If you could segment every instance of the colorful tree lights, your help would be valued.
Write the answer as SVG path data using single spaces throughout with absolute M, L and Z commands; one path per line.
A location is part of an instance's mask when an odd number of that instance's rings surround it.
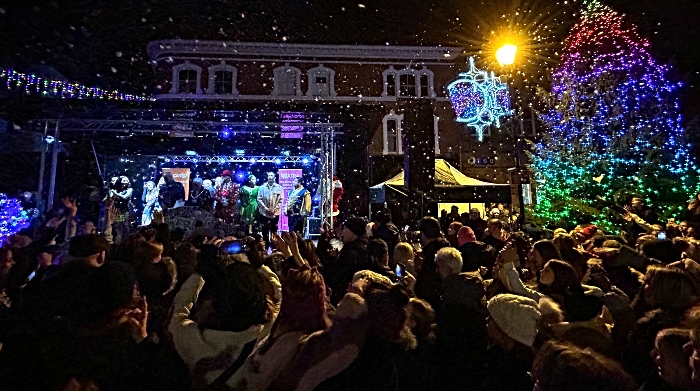
M 155 99 L 149 96 L 141 95 L 127 94 L 122 92 L 116 91 L 109 92 L 97 87 L 89 87 L 76 83 L 70 83 L 59 80 L 48 80 L 34 75 L 21 73 L 13 70 L 0 68 L 0 80 L 5 79 L 6 89 L 19 88 L 23 88 L 26 94 L 34 93 L 39 94 L 43 97 L 55 97 L 77 99 L 89 99 L 87 98 L 127 101 L 151 101 Z
M 0 245 L 11 236 L 16 234 L 23 229 L 29 227 L 32 218 L 22 207 L 18 199 L 8 198 L 6 194 L 0 193 Z
M 582 15 L 570 32 L 562 54 L 560 67 L 553 73 L 552 91 L 547 97 L 547 110 L 540 116 L 550 131 L 536 147 L 532 156 L 538 201 L 533 214 L 551 225 L 571 226 L 577 224 L 582 216 L 589 215 L 593 222 L 607 229 L 613 229 L 619 217 L 598 200 L 624 205 L 631 196 L 640 196 L 664 217 L 671 217 L 683 210 L 689 199 L 698 192 L 698 169 L 689 153 L 689 147 L 684 136 L 676 93 L 681 84 L 667 81 L 668 67 L 655 62 L 649 51 L 649 42 L 640 37 L 635 26 L 609 7 L 596 0 L 587 0 Z
M 510 105 L 510 97 L 507 85 L 501 82 L 500 78 L 494 76 L 493 71 L 490 75 L 485 71 L 479 70 L 475 67 L 474 59 L 470 57 L 470 71 L 460 73 L 458 78 L 447 87 L 453 109 L 456 114 L 456 121 L 475 128 L 479 141 L 483 141 L 483 129 L 488 126 L 493 125 L 500 128 L 500 117 L 511 114 Z

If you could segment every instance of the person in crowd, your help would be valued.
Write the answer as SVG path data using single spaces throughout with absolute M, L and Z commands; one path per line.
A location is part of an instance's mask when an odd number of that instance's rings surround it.
M 183 206 L 185 201 L 185 190 L 183 184 L 174 180 L 172 172 L 167 172 L 163 174 L 159 183 L 158 196 L 158 203 L 163 210 L 166 210 Z
M 389 254 L 392 258 L 394 249 L 399 242 L 399 230 L 393 222 L 392 219 L 392 215 L 390 209 L 384 208 L 377 212 L 374 217 L 375 228 L 373 234 L 373 236 L 384 241 L 387 245 L 389 249 Z
M 484 233 L 484 237 L 482 241 L 487 244 L 494 248 L 496 252 L 499 252 L 505 245 L 508 238 L 507 234 L 504 230 L 504 225 L 502 221 L 496 218 L 493 218 L 487 221 L 487 227 Z
M 279 220 L 283 199 L 283 191 L 282 186 L 275 182 L 277 176 L 272 172 L 267 172 L 267 182 L 258 188 L 257 203 L 262 235 L 268 247 L 271 247 L 270 235 L 277 232 Z
M 159 188 L 154 185 L 156 184 L 152 181 L 148 181 L 144 183 L 144 191 L 142 197 L 143 206 L 144 208 L 142 214 L 141 222 L 141 226 L 146 226 L 150 225 L 153 217 L 153 212 L 160 208 L 158 203 L 159 193 Z
M 441 285 L 440 278 L 436 271 L 437 266 L 435 262 L 435 257 L 438 251 L 442 248 L 450 246 L 449 242 L 445 239 L 441 230 L 439 222 L 434 218 L 430 217 L 425 217 L 419 222 L 420 239 L 423 250 L 422 249 L 423 260 L 417 280 L 416 288 L 415 292 L 418 297 L 427 301 L 433 305 L 439 301 L 439 293 Z
M 477 241 L 476 235 L 470 226 L 462 226 L 457 235 L 458 248 L 462 255 L 463 262 L 462 271 L 466 272 L 477 271 L 481 268 L 486 268 L 488 274 L 492 270 L 496 258 L 494 249 L 490 246 L 482 242 Z
M 654 344 L 654 348 L 651 354 L 657 370 L 656 375 L 641 386 L 640 391 L 657 390 L 682 391 L 688 391 L 696 389 L 692 382 L 692 376 L 690 364 L 691 352 L 684 348 L 684 346 L 691 343 L 691 331 L 688 329 L 674 328 L 668 328 L 658 332 Z
M 414 261 L 415 259 L 415 255 L 413 247 L 409 243 L 405 242 L 400 242 L 395 246 L 392 259 L 392 266 L 396 266 L 398 264 L 405 266 L 407 271 L 416 277 L 417 273 L 416 266 Z
M 228 224 L 232 224 L 238 220 L 238 203 L 240 196 L 240 186 L 232 180 L 232 173 L 228 170 L 224 170 L 221 174 L 222 181 L 220 185 L 216 187 L 214 198 L 216 202 L 216 210 L 215 215 Z
M 160 262 L 162 258 L 164 247 L 161 243 L 155 242 L 148 242 L 144 241 L 137 245 L 134 252 L 133 265 L 137 268 L 143 265 L 152 264 Z
M 440 352 L 444 355 L 440 362 L 439 369 L 440 389 L 459 389 L 460 385 L 478 383 L 478 375 L 481 364 L 484 360 L 488 341 L 486 326 L 485 289 L 483 280 L 478 272 L 462 272 L 463 267 L 461 253 L 453 247 L 445 247 L 438 251 L 435 258 L 437 266 L 436 271 L 442 281 L 442 286 L 439 297 L 440 301 L 435 303 L 433 307 L 436 311 L 437 333 L 437 345 Z
M 208 212 L 213 212 L 213 198 L 209 190 L 204 187 L 203 183 L 203 179 L 200 177 L 195 177 L 192 181 L 189 197 L 187 201 L 187 205 L 199 207 L 199 208 Z
M 535 381 L 534 390 L 549 391 L 567 390 L 578 391 L 637 391 L 637 386 L 633 378 L 624 370 L 620 364 L 599 354 L 570 345 L 548 342 L 539 351 L 533 365 L 532 376 Z
M 532 299 L 511 294 L 499 294 L 488 300 L 487 307 L 488 314 L 487 329 L 489 335 L 494 344 L 488 349 L 485 367 L 481 377 L 481 385 L 483 390 L 513 391 L 528 390 L 533 390 L 533 381 L 529 375 L 534 361 L 534 350 L 541 341 L 538 331 L 544 323 L 542 310 L 539 303 Z
M 654 375 L 654 365 L 651 355 L 657 333 L 666 328 L 679 326 L 684 319 L 687 311 L 696 301 L 699 296 L 691 279 L 683 270 L 664 266 L 652 265 L 647 268 L 647 272 L 644 278 L 644 284 L 633 304 L 633 308 L 642 314 L 631 332 L 629 336 L 629 342 L 624 353 L 624 363 L 629 372 L 641 383 L 648 381 Z
M 245 232 L 249 234 L 253 232 L 253 227 L 256 223 L 257 211 L 258 210 L 257 199 L 259 188 L 256 184 L 257 179 L 253 174 L 249 174 L 246 178 L 246 181 L 241 188 L 240 197 L 240 212 L 241 222 L 243 225 Z
M 332 289 L 331 303 L 338 303 L 343 296 L 346 288 L 355 272 L 362 269 L 367 266 L 368 254 L 368 248 L 369 239 L 367 238 L 365 229 L 366 223 L 364 219 L 356 217 L 351 217 L 342 224 L 340 231 L 340 238 L 343 242 L 343 246 L 336 258 L 330 259 L 324 263 L 324 277 L 328 286 Z
M 188 367 L 197 382 L 209 384 L 215 381 L 238 356 L 246 343 L 267 336 L 278 312 L 273 298 L 266 294 L 266 281 L 274 287 L 280 287 L 279 280 L 270 270 L 263 266 L 257 268 L 247 262 L 237 261 L 215 272 L 207 273 L 206 281 L 200 274 L 193 274 L 185 282 L 175 297 L 173 303 L 174 312 L 167 328 L 172 336 L 175 349 Z
M 398 282 L 398 278 L 394 272 L 389 266 L 389 262 L 390 258 L 389 253 L 389 249 L 387 245 L 382 239 L 377 238 L 373 238 L 369 240 L 367 247 L 368 261 L 367 270 L 371 270 L 388 278 L 394 282 Z
M 447 232 L 446 238 L 452 247 L 459 247 L 458 241 L 457 239 L 457 235 L 459 231 L 462 226 L 462 223 L 458 221 L 452 221 L 454 222 L 450 223 L 446 232 Z
M 640 235 L 653 230 L 651 225 L 659 224 L 658 214 L 646 206 L 646 202 L 641 197 L 633 197 L 630 204 L 625 207 L 626 214 L 623 216 L 627 222 L 626 230 L 630 238 L 634 241 Z
M 479 209 L 475 208 L 471 208 L 468 219 L 463 219 L 463 225 L 470 227 L 473 231 L 477 240 L 482 242 L 484 235 L 484 233 L 487 227 L 487 221 L 482 218 Z
M 311 211 L 311 195 L 310 191 L 304 188 L 301 177 L 296 177 L 294 180 L 293 188 L 288 195 L 285 213 L 288 219 L 289 230 L 303 234 L 305 233 L 306 221 Z

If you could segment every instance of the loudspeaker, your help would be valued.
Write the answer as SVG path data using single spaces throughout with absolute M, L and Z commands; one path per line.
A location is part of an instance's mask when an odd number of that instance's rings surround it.
M 318 235 L 322 234 L 321 233 L 321 218 L 313 217 L 308 217 L 307 220 L 307 227 L 308 231 L 307 232 L 309 236 Z

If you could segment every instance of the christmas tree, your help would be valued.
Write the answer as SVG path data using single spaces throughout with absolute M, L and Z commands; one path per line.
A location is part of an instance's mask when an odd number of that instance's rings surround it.
M 620 215 L 613 211 L 615 205 L 626 205 L 633 196 L 642 197 L 650 207 L 666 218 L 679 214 L 698 190 L 698 170 L 684 136 L 677 95 L 681 84 L 668 81 L 669 68 L 656 62 L 651 55 L 648 41 L 640 37 L 635 25 L 598 0 L 587 0 L 581 17 L 571 30 L 565 42 L 560 65 L 553 74 L 551 91 L 544 96 L 545 109 L 540 116 L 549 131 L 532 152 L 532 169 L 537 188 L 537 204 L 533 211 L 534 217 L 549 226 L 571 227 L 586 219 L 607 230 L 618 228 Z

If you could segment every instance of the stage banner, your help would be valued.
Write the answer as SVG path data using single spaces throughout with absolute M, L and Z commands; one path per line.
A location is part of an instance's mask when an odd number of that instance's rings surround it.
M 173 175 L 174 180 L 178 182 L 183 184 L 185 191 L 185 200 L 187 200 L 189 196 L 190 168 L 162 168 L 162 174 L 169 172 Z
M 294 182 L 295 178 L 302 176 L 302 169 L 280 169 L 278 172 L 278 183 L 282 186 L 283 190 L 283 195 L 282 212 L 286 211 L 287 200 L 289 193 L 294 187 Z M 281 212 L 278 227 L 279 231 L 288 231 L 288 221 L 287 216 Z

